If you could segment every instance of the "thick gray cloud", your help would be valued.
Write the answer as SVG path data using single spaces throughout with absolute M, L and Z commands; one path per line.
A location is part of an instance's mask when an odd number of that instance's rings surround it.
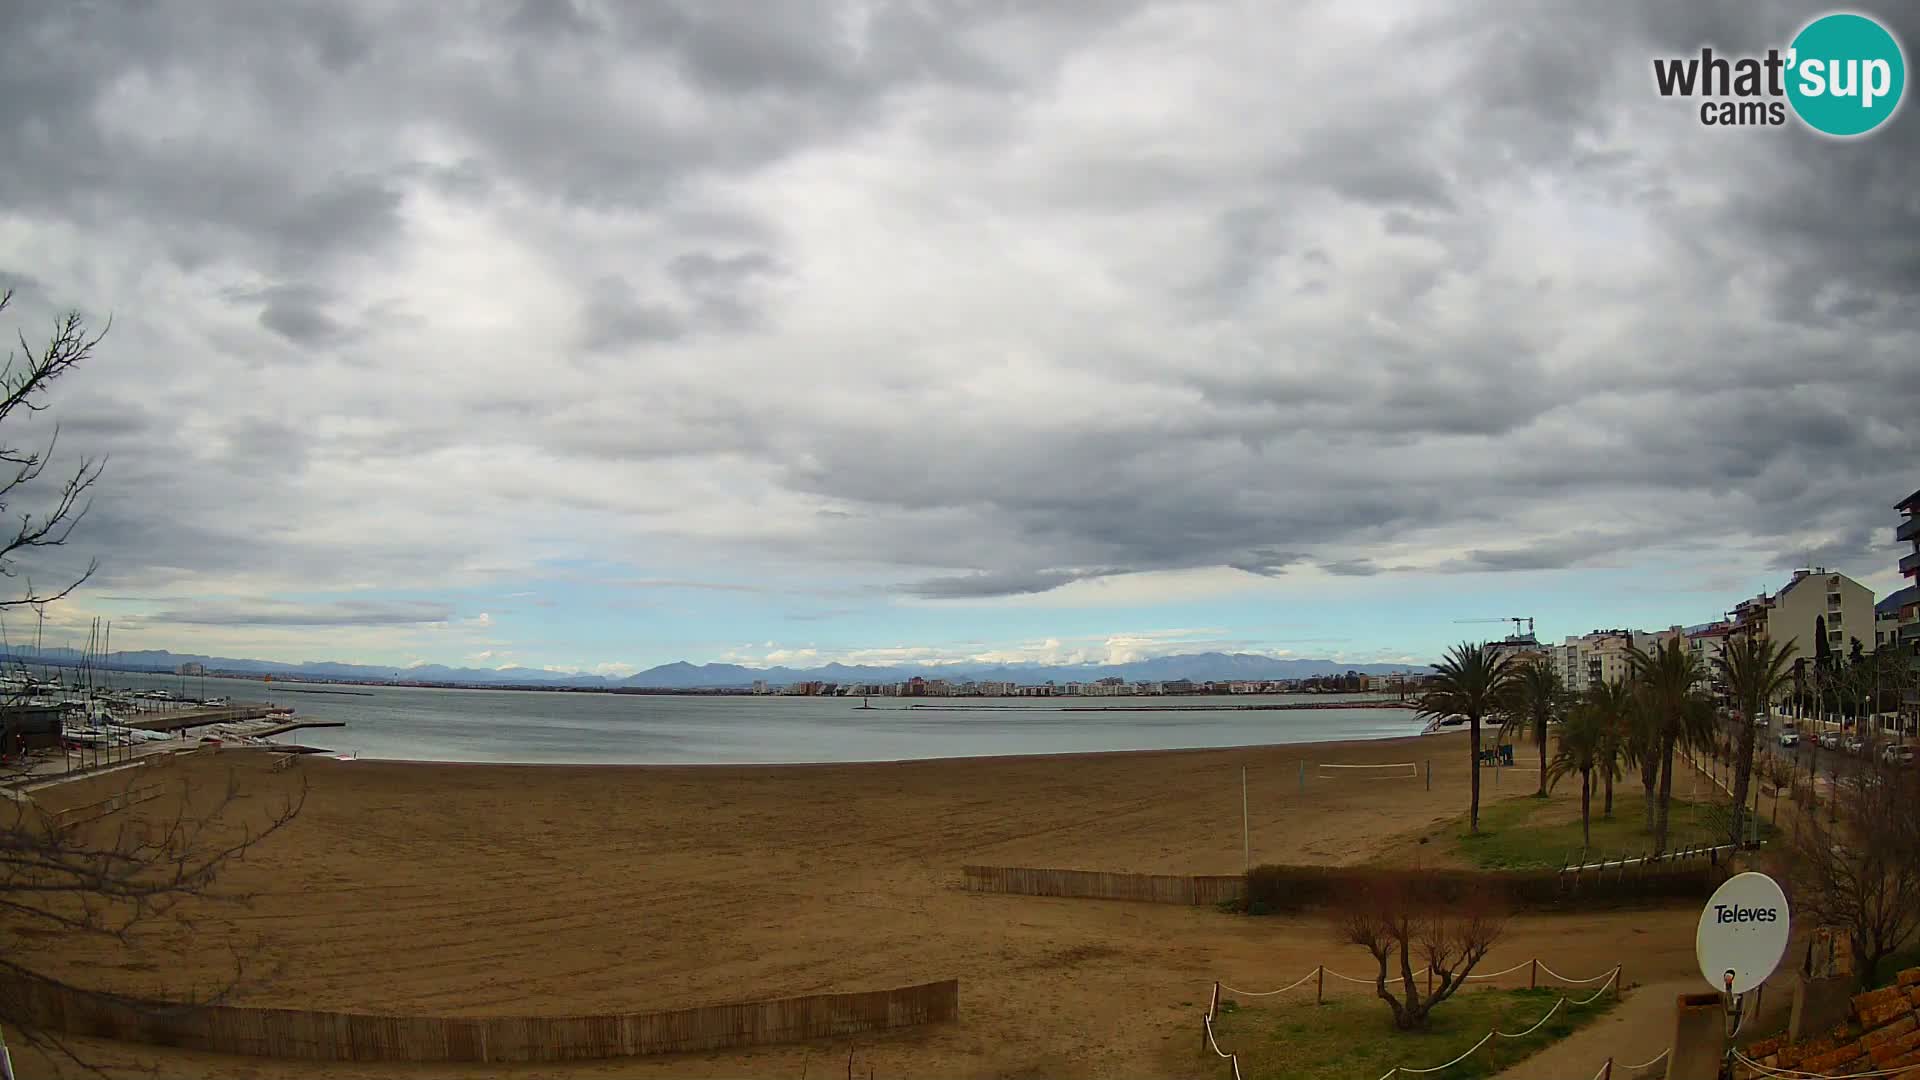
M 130 594 L 270 596 L 349 587 L 433 592 L 604 566 L 603 579 L 668 590 L 824 576 L 933 600 L 1029 595 L 1122 574 L 1229 567 L 1255 575 L 1521 571 L 1622 564 L 1655 547 L 1717 553 L 1759 569 L 1812 557 L 1862 573 L 1884 569 L 1884 505 L 1914 486 L 1920 297 L 1920 122 L 1910 105 L 1885 132 L 1844 144 L 1794 129 L 1711 130 L 1652 90 L 1652 56 L 1778 45 L 1817 9 L 1789 3 L 1535 3 L 1510 9 L 1420 4 L 1366 18 L 1339 4 L 1278 10 L 1102 1 L 1033 11 L 969 4 L 788 5 L 492 3 L 461 14 L 394 5 L 16 6 L 0 14 L 0 228 L 20 327 L 32 331 L 68 305 L 117 322 L 107 349 L 24 433 L 113 458 L 84 540 L 102 559 L 101 584 Z M 239 606 L 227 623 L 337 615 L 305 626 L 404 623 L 412 612 Z M 1916 9 L 1884 2 L 1867 8 L 1919 43 Z
M 242 608 L 225 605 L 212 605 L 162 609 L 140 621 L 165 624 L 259 627 L 312 627 L 399 626 L 446 622 L 452 615 L 445 605 L 426 603 L 400 604 L 344 601 L 321 606 L 270 605 L 258 608 Z

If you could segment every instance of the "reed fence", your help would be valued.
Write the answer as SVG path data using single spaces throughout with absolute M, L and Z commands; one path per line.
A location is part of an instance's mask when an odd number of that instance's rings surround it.
M 970 891 L 1053 897 L 1088 898 L 1190 905 L 1214 905 L 1243 897 L 1247 883 L 1243 875 L 1213 876 L 1152 875 L 1057 869 L 979 866 L 963 866 L 963 887 Z
M 324 1061 L 401 1062 L 554 1062 L 712 1050 L 823 1038 L 955 1020 L 959 1010 L 957 979 L 886 990 L 808 996 L 651 1013 L 563 1017 L 416 1017 L 155 1002 L 12 977 L 0 981 L 0 994 L 35 1023 L 53 1032 L 251 1056 Z
M 151 783 L 119 792 L 100 800 L 63 809 L 56 816 L 59 823 L 63 825 L 84 824 L 159 797 L 164 793 L 164 785 L 160 783 Z

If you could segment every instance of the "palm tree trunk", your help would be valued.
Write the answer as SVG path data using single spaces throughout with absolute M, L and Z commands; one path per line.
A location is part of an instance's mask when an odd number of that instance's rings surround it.
M 1744 818 L 1752 777 L 1753 763 L 1757 734 L 1749 716 L 1743 714 L 1736 754 L 1731 821 L 1731 842 L 1737 847 L 1742 843 Z
M 1654 832 L 1654 855 L 1664 854 L 1668 835 L 1672 784 L 1675 761 L 1676 735 L 1670 734 L 1662 738 L 1662 761 L 1659 796 L 1657 802 Z
M 1613 801 L 1614 795 L 1613 786 L 1614 780 L 1613 771 L 1610 766 L 1603 775 L 1604 795 L 1604 807 L 1603 816 L 1611 819 L 1613 812 Z
M 1641 776 L 1644 788 L 1644 827 L 1649 834 L 1653 831 L 1655 823 L 1659 766 L 1659 758 L 1655 756 L 1641 765 Z
M 1470 835 L 1478 835 L 1478 818 L 1481 787 L 1480 770 L 1481 734 L 1480 718 L 1476 716 L 1469 716 L 1470 727 L 1471 781 L 1470 817 Z
M 1591 769 L 1582 769 L 1583 781 L 1582 798 L 1583 848 L 1591 849 L 1590 810 L 1591 780 Z M 1583 853 L 1583 862 L 1585 857 Z
M 1537 793 L 1538 797 L 1544 798 L 1547 794 L 1546 778 L 1547 774 L 1547 726 L 1543 720 L 1536 728 L 1535 732 L 1539 761 L 1539 784 Z

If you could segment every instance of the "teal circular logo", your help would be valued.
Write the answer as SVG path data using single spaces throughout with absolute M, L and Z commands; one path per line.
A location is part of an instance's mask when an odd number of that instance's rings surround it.
M 1831 136 L 1848 137 L 1870 132 L 1892 116 L 1902 100 L 1905 81 L 1904 55 L 1897 40 L 1874 19 L 1851 13 L 1834 13 L 1818 18 L 1802 29 L 1789 45 L 1787 95 L 1796 113 L 1809 127 Z

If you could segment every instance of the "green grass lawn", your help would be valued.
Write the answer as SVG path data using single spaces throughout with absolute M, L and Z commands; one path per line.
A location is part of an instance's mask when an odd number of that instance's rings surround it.
M 1482 804 L 1480 835 L 1468 835 L 1464 815 L 1453 831 L 1458 851 L 1475 865 L 1487 869 L 1559 868 L 1584 850 L 1576 787 L 1572 808 L 1559 790 L 1550 799 L 1523 797 Z M 1597 799 L 1592 820 L 1592 845 L 1587 850 L 1587 861 L 1647 854 L 1653 847 L 1651 834 L 1644 828 L 1644 805 L 1639 788 L 1623 791 L 1616 787 L 1615 815 L 1610 819 L 1601 816 Z M 1669 814 L 1669 850 L 1696 844 L 1725 843 L 1725 801 L 1697 803 L 1675 798 Z M 1762 839 L 1768 838 L 1772 829 L 1763 818 L 1760 829 Z
M 1492 1030 L 1519 1032 L 1539 1021 L 1562 995 L 1558 989 L 1518 990 L 1469 988 L 1434 1009 L 1430 1031 L 1408 1034 L 1394 1030 L 1388 1005 L 1375 997 L 1343 997 L 1319 1006 L 1308 1001 L 1240 1008 L 1225 1001 L 1213 1025 L 1221 1049 L 1238 1055 L 1245 1080 L 1370 1080 L 1397 1066 L 1431 1068 L 1458 1056 Z M 1466 1080 L 1489 1077 L 1575 1031 L 1613 1007 L 1615 997 L 1609 992 L 1588 1006 L 1576 1007 L 1570 1001 L 1537 1031 L 1521 1039 L 1495 1038 L 1460 1064 L 1426 1076 L 1422 1080 Z M 1225 1065 L 1206 1047 L 1197 1052 L 1224 1071 Z M 1592 993 L 1591 989 L 1575 993 L 1575 999 Z

